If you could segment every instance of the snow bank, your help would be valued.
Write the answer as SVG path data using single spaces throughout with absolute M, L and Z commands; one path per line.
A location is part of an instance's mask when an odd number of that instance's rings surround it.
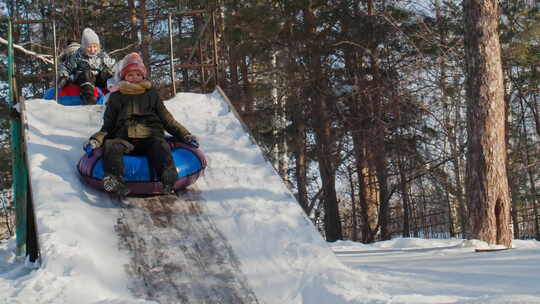
M 331 246 L 340 260 L 352 269 L 359 269 L 390 296 L 390 302 L 411 304 L 426 303 L 514 303 L 531 304 L 540 303 L 540 295 L 538 285 L 540 278 L 540 242 L 532 240 L 513 240 L 513 250 L 486 252 L 475 252 L 475 248 L 497 248 L 479 240 L 397 238 L 392 240 L 368 244 L 363 244 L 352 242 L 339 242 Z

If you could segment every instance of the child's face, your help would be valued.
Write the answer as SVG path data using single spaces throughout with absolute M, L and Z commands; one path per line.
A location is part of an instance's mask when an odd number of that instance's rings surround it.
M 85 49 L 85 51 L 88 55 L 92 56 L 97 54 L 99 51 L 99 45 L 97 44 L 89 44 Z
M 125 76 L 125 80 L 132 83 L 138 83 L 144 80 L 144 76 L 138 71 L 129 71 Z

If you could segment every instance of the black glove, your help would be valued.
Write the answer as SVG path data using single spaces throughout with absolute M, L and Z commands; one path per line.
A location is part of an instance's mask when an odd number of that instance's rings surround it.
M 95 78 L 91 71 L 89 70 L 84 70 L 82 71 L 81 71 L 77 78 L 77 83 L 79 84 L 83 84 L 87 82 L 92 83 L 92 85 L 95 81 Z
M 67 85 L 68 84 L 68 80 L 67 77 L 60 77 L 58 80 L 58 84 L 57 84 L 59 89 L 61 89 Z
M 113 76 L 113 74 L 111 70 L 107 68 L 104 68 L 104 69 L 100 71 L 100 76 L 99 78 L 103 79 L 105 81 Z
M 199 147 L 198 138 L 195 136 L 191 134 L 187 134 L 189 135 L 184 136 L 183 141 L 187 144 L 191 145 L 195 147 Z

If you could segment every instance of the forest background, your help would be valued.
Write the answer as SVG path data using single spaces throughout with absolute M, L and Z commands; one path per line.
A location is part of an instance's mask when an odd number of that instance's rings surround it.
M 173 17 L 173 48 L 176 64 L 186 64 L 174 77 L 177 91 L 209 92 L 217 82 L 226 92 L 267 157 L 296 196 L 299 203 L 329 242 L 342 239 L 366 242 L 385 240 L 395 236 L 438 237 L 464 237 L 470 228 L 465 185 L 467 138 L 465 76 L 464 17 L 461 1 L 425 0 L 394 1 L 356 0 L 294 0 L 286 1 L 252 0 L 183 1 L 109 0 L 37 1 L 14 0 L 5 2 L 4 13 L 16 19 L 55 19 L 58 53 L 70 40 L 79 41 L 84 27 L 92 27 L 98 34 L 105 50 L 118 60 L 131 51 L 141 52 L 150 69 L 150 77 L 159 88 L 163 99 L 172 97 L 169 52 L 168 13 L 212 8 L 215 12 L 215 27 L 207 20 L 207 14 Z M 512 227 L 515 238 L 540 238 L 540 205 L 538 201 L 540 117 L 538 104 L 540 75 L 540 15 L 538 2 L 533 0 L 501 0 L 499 30 L 501 46 L 506 111 L 507 171 L 512 204 Z M 27 99 L 40 97 L 54 81 L 52 58 L 52 29 L 50 24 L 15 25 L 16 61 L 18 95 Z M 7 68 L 4 63 L 0 68 L 0 184 L 3 205 L 9 203 L 11 182 L 9 128 L 7 105 Z M 216 29 L 217 72 L 184 68 L 192 62 L 211 64 L 214 57 L 207 47 L 213 38 L 210 28 Z M 0 38 L 7 38 L 7 22 L 0 24 Z M 0 44 L 0 58 L 6 63 L 6 44 Z

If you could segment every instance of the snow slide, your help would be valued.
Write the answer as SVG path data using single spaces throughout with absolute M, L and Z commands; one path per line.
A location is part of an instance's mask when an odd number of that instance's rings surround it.
M 120 203 L 80 182 L 75 166 L 82 153 L 81 143 L 101 126 L 103 106 L 81 106 L 65 107 L 46 100 L 26 100 L 28 126 L 27 145 L 32 187 L 42 259 L 40 268 L 32 270 L 22 264 L 0 275 L 0 292 L 8 303 L 222 303 L 229 303 L 241 298 L 244 303 L 310 303 L 384 303 L 391 299 L 369 282 L 364 273 L 350 270 L 341 264 L 300 208 L 294 198 L 244 129 L 222 94 L 217 91 L 211 94 L 180 94 L 165 103 L 173 115 L 200 139 L 201 147 L 208 159 L 208 168 L 193 188 L 175 198 L 164 196 L 156 201 L 133 198 Z M 165 203 L 169 211 L 156 217 L 146 211 Z M 133 224 L 137 219 L 152 223 L 149 231 Z M 197 245 L 201 238 L 210 240 L 211 248 Z M 170 262 L 178 265 L 173 268 L 159 267 Z M 159 282 L 159 278 L 173 278 L 178 281 Z M 216 289 L 220 282 L 228 282 L 226 288 Z M 135 259 L 144 267 L 132 266 Z M 13 257 L 7 263 L 18 263 Z M 168 282 L 170 288 L 162 287 Z

